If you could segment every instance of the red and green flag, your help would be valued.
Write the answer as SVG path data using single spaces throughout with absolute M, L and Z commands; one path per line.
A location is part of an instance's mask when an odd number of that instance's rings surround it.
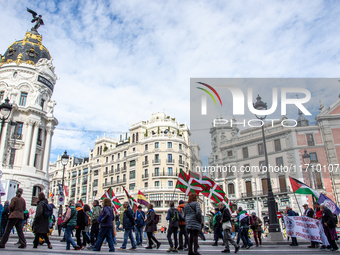
M 80 203 L 83 208 L 84 205 L 82 200 L 81 198 L 78 202 Z
M 310 195 L 314 196 L 316 199 L 317 200 L 318 200 L 320 195 L 318 192 L 311 188 L 306 184 L 294 178 L 290 177 L 289 176 L 290 181 L 293 191 L 293 193 L 299 194 Z
M 190 178 L 192 178 L 199 183 L 206 189 L 204 190 L 208 190 L 211 189 L 214 184 L 214 183 L 211 179 L 206 176 L 201 175 L 197 173 L 193 172 L 190 171 L 189 174 Z
M 196 193 L 198 196 L 201 191 L 205 190 L 205 188 L 197 181 L 193 178 L 192 178 L 181 169 L 177 180 L 176 187 L 178 189 L 179 189 L 187 195 L 187 196 L 192 193 Z
M 123 205 L 119 202 L 119 201 L 114 193 L 113 189 L 111 188 L 109 188 L 101 198 L 102 200 L 106 198 L 109 198 L 111 200 L 112 204 L 114 206 L 114 210 L 116 214 L 117 213 L 119 208 Z
M 213 182 L 214 183 L 211 189 L 203 191 L 202 194 L 208 198 L 209 199 L 213 200 L 216 204 L 221 203 L 225 204 L 226 207 L 229 208 L 230 212 L 233 212 L 233 208 L 231 203 L 228 199 L 225 193 L 221 187 L 217 184 Z
M 125 190 L 126 195 L 128 198 L 131 208 L 134 214 L 135 212 L 136 214 L 137 208 L 137 203 L 133 197 L 129 195 L 128 191 L 126 190 L 124 186 L 123 185 L 124 192 Z

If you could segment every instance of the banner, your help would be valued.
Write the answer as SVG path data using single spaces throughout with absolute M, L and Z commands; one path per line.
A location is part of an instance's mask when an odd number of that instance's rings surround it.
M 323 233 L 323 229 L 320 221 L 316 219 L 311 218 L 304 216 L 285 216 L 284 219 L 286 230 L 287 236 L 303 238 L 308 240 L 322 243 L 321 234 L 320 236 L 321 229 Z

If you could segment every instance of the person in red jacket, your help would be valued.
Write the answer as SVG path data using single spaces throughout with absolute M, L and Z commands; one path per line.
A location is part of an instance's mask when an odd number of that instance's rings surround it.
M 62 227 L 61 226 L 62 221 L 63 223 L 63 218 L 61 214 L 59 214 L 59 216 L 57 220 L 58 232 L 58 236 L 62 235 L 61 234 Z

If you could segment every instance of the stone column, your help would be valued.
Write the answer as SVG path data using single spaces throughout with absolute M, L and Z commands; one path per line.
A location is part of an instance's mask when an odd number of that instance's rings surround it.
M 44 129 L 42 129 L 41 140 L 41 146 L 43 149 L 41 152 L 39 160 L 39 163 L 38 168 L 42 170 L 44 170 L 43 160 L 44 158 L 44 154 L 45 148 L 44 150 L 46 143 L 46 139 L 47 133 L 46 128 Z
M 39 123 L 35 123 L 34 128 L 33 135 L 33 139 L 31 145 L 30 159 L 29 166 L 35 167 L 34 166 L 34 162 L 36 153 L 37 143 L 38 134 L 39 128 Z
M 48 176 L 49 159 L 50 157 L 51 139 L 52 139 L 53 131 L 52 129 L 46 129 L 46 139 L 44 151 L 43 163 L 42 170 L 46 172 L 46 176 Z
M 4 162 L 3 161 L 5 147 L 7 134 L 8 124 L 9 123 L 4 123 L 4 124 L 1 137 L 0 140 L 1 138 L 0 151 L 0 163 Z
M 32 131 L 34 122 L 28 122 L 30 123 L 26 123 L 27 129 L 26 133 L 25 146 L 23 160 L 22 164 L 25 166 L 28 166 L 29 153 L 30 151 L 32 135 Z

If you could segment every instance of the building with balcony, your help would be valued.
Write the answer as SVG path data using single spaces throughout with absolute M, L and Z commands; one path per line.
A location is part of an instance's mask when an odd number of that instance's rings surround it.
M 190 144 L 190 132 L 187 125 L 178 123 L 176 119 L 161 113 L 152 114 L 150 120 L 139 122 L 130 126 L 129 133 L 117 139 L 111 138 L 105 136 L 97 139 L 93 148 L 89 152 L 89 158 L 76 164 L 73 155 L 66 167 L 65 176 L 65 182 L 68 186 L 69 194 L 66 201 L 72 198 L 77 201 L 81 198 L 84 203 L 90 203 L 95 199 L 99 199 L 111 186 L 120 201 L 123 202 L 127 199 L 123 190 L 123 185 L 133 197 L 137 198 L 138 189 L 142 191 L 146 196 L 149 202 L 154 204 L 155 210 L 161 217 L 160 226 L 167 224 L 165 219 L 169 204 L 172 199 L 178 204 L 178 200 L 187 200 L 185 194 L 175 188 L 178 174 L 181 169 L 186 172 L 201 164 L 198 144 Z M 58 194 L 58 182 L 61 184 L 62 168 L 60 156 L 57 161 L 50 165 L 51 178 L 50 187 L 54 194 Z M 57 196 L 51 199 L 53 203 L 57 203 Z
M 289 176 L 300 180 L 316 190 L 325 194 L 337 202 L 340 188 L 339 171 L 333 171 L 339 169 L 340 147 L 340 99 L 338 99 L 326 109 L 320 108 L 320 113 L 315 117 L 316 125 L 310 125 L 308 120 L 300 112 L 296 127 L 283 127 L 280 120 L 265 125 L 265 134 L 269 165 L 275 170 L 270 173 L 273 191 L 279 211 L 283 212 L 288 204 L 295 211 L 300 211 L 290 185 Z M 209 158 L 209 166 L 216 171 L 210 171 L 209 175 L 225 190 L 228 197 L 234 204 L 243 205 L 250 212 L 254 211 L 263 217 L 268 216 L 267 199 L 268 192 L 267 173 L 263 170 L 265 165 L 264 150 L 261 128 L 251 128 L 240 131 L 237 126 L 219 125 L 210 128 L 212 152 Z M 306 203 L 312 206 L 312 196 L 296 195 L 300 206 Z M 303 158 L 305 151 L 309 154 L 311 163 L 308 168 L 304 163 Z
M 1 136 L 0 151 L 0 169 L 3 173 L 2 181 L 9 180 L 16 182 L 16 186 L 24 189 L 23 197 L 26 201 L 27 208 L 37 205 L 38 193 L 41 191 L 47 192 L 49 185 L 49 163 L 51 144 L 54 129 L 58 122 L 53 113 L 56 102 L 52 100 L 52 96 L 57 77 L 54 71 L 55 68 L 52 63 L 52 58 L 49 52 L 42 43 L 42 37 L 36 30 L 32 29 L 31 31 L 27 32 L 22 40 L 16 41 L 8 47 L 4 55 L 0 55 L 1 59 L 0 68 L 0 104 L 2 104 L 7 97 L 10 101 L 8 102 L 13 105 L 11 115 L 4 125 Z

